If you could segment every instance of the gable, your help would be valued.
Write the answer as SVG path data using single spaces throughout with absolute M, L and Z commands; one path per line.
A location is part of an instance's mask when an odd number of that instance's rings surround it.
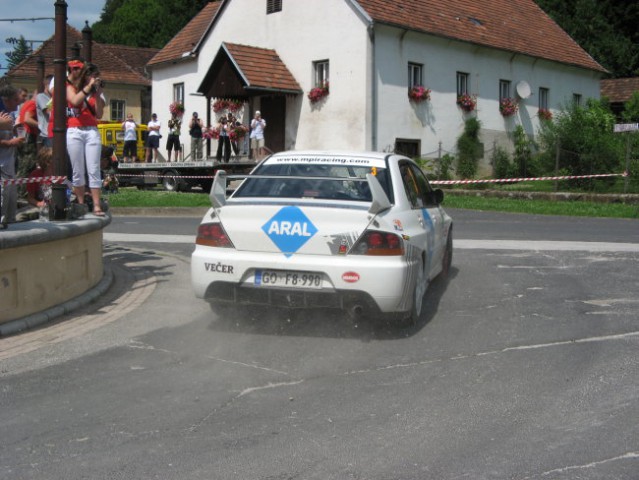
M 251 92 L 266 92 L 290 94 L 298 94 L 302 92 L 300 86 L 279 56 L 275 50 L 235 44 L 224 42 L 206 74 L 197 91 L 207 96 L 221 98 L 247 98 Z

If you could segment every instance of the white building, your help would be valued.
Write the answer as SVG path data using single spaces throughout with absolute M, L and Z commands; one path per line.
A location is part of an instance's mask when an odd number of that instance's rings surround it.
M 477 116 L 482 125 L 481 137 L 487 151 L 495 141 L 509 147 L 508 133 L 519 123 L 533 136 L 539 124 L 539 108 L 555 111 L 564 103 L 599 97 L 599 81 L 605 71 L 531 0 L 489 0 L 481 3 L 458 0 L 397 0 L 390 2 L 375 0 L 222 0 L 209 4 L 149 62 L 153 81 L 153 108 L 163 121 L 165 133 L 171 101 L 184 100 L 186 124 L 195 110 L 212 124 L 216 115 L 208 105 L 220 97 L 245 101 L 244 124 L 257 109 L 267 121 L 266 146 L 273 151 L 288 149 L 340 149 L 401 151 L 410 155 L 436 157 L 440 146 L 443 152 L 453 152 L 467 116 Z M 430 99 L 419 103 L 408 100 L 408 89 L 415 84 L 430 88 Z M 519 106 L 517 113 L 507 118 L 500 114 L 499 103 L 501 97 L 513 98 Z M 476 96 L 476 110 L 467 114 L 456 103 L 460 93 Z M 329 80 L 329 94 L 314 104 L 307 97 L 309 91 Z M 190 145 L 188 128 L 183 128 L 182 139 L 188 151 Z

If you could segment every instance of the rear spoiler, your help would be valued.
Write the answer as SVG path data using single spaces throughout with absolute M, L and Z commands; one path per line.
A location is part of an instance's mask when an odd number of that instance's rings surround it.
M 212 206 L 216 209 L 218 209 L 226 204 L 227 196 L 227 184 L 228 180 L 242 180 L 249 177 L 256 178 L 269 178 L 277 180 L 288 178 L 301 179 L 306 178 L 297 176 L 293 177 L 274 176 L 266 175 L 255 175 L 249 174 L 228 176 L 224 170 L 217 170 L 212 187 L 209 195 Z M 372 201 L 368 212 L 374 215 L 376 215 L 390 208 L 392 204 L 378 180 L 374 175 L 367 173 L 366 179 L 354 178 L 348 178 L 348 180 L 367 182 L 371 191 Z M 342 178 L 326 177 L 327 180 L 345 180 Z M 319 177 L 307 177 L 312 179 L 316 179 Z

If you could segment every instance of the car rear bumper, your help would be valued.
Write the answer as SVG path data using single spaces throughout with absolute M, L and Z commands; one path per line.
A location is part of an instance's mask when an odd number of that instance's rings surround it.
M 409 311 L 414 285 L 409 284 L 414 276 L 409 274 L 411 267 L 403 256 L 389 257 L 349 256 L 332 257 L 309 255 L 295 255 L 287 259 L 280 253 L 263 253 L 239 252 L 235 250 L 197 246 L 191 258 L 191 278 L 196 297 L 215 303 L 226 302 L 230 303 L 271 305 L 292 308 L 335 308 L 347 310 L 360 307 L 368 311 L 387 313 Z M 322 273 L 324 279 L 322 289 L 306 289 L 257 285 L 254 281 L 255 269 L 312 272 Z

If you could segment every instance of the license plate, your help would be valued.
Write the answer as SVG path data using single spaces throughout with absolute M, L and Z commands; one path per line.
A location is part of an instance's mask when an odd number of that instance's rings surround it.
M 308 272 L 288 271 L 256 270 L 254 280 L 254 284 L 263 287 L 284 287 L 304 289 L 322 289 L 322 275 L 317 273 Z

